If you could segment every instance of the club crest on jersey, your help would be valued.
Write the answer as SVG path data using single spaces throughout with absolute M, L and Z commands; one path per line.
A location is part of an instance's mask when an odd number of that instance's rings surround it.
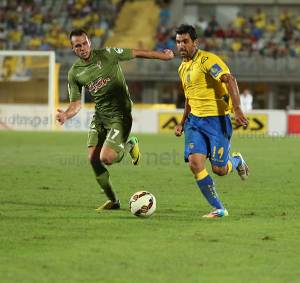
M 214 78 L 218 78 L 216 77 L 224 70 L 217 64 L 213 65 L 209 70 L 209 71 L 213 76 Z
M 96 82 L 92 82 L 89 84 L 88 85 L 89 91 L 92 92 L 96 93 L 98 90 L 99 89 L 107 84 L 108 80 L 109 82 L 110 80 L 109 78 L 105 79 L 101 79 L 103 78 L 101 76 Z
M 112 48 L 119 54 L 123 53 L 123 49 L 121 48 Z
M 201 58 L 201 63 L 204 64 L 204 62 L 209 58 L 204 56 Z
M 187 77 L 187 82 L 190 82 L 190 74 L 188 74 Z
M 97 65 L 101 70 L 101 61 L 97 61 Z
M 190 143 L 189 146 L 190 149 L 193 149 L 194 147 L 194 143 Z

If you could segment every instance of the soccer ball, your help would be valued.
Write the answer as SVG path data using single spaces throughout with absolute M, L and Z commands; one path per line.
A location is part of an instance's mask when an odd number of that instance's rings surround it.
M 153 214 L 156 209 L 156 200 L 155 198 L 150 192 L 146 191 L 138 191 L 131 197 L 130 202 L 130 209 L 132 213 L 136 216 L 141 217 L 149 217 Z

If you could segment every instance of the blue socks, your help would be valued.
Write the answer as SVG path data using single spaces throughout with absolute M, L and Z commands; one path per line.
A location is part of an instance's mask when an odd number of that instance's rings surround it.
M 234 171 L 236 168 L 242 164 L 242 160 L 240 156 L 233 156 L 235 157 L 231 157 L 228 162 L 228 174 Z
M 194 176 L 199 187 L 202 193 L 209 203 L 211 205 L 215 208 L 220 209 L 224 209 L 224 208 L 219 198 L 215 189 L 215 185 L 213 180 L 209 174 L 208 173 L 206 169 L 205 169 L 199 173 L 194 175 Z

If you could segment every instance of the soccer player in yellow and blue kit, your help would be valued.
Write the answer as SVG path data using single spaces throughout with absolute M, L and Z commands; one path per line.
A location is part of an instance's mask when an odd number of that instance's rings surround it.
M 178 71 L 181 79 L 186 98 L 185 107 L 182 121 L 174 127 L 175 136 L 181 136 L 184 129 L 185 137 L 185 150 L 184 157 L 186 162 L 189 162 L 189 166 L 200 189 L 206 199 L 213 208 L 211 212 L 203 217 L 208 218 L 228 216 L 228 213 L 222 204 L 215 189 L 215 185 L 213 180 L 205 168 L 205 162 L 208 156 L 210 160 L 213 172 L 220 176 L 226 175 L 236 169 L 242 180 L 247 180 L 249 173 L 248 167 L 239 152 L 233 152 L 231 159 L 229 154 L 231 145 L 232 125 L 229 113 L 235 113 L 235 118 L 237 125 L 246 126 L 249 122 L 240 107 L 239 92 L 235 78 L 231 75 L 227 66 L 219 57 L 212 53 L 197 49 L 197 34 L 194 27 L 189 25 L 181 25 L 177 30 L 176 41 L 177 47 L 180 54 L 184 59 Z

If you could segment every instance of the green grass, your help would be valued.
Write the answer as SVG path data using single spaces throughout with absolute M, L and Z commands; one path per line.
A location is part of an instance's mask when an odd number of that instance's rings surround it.
M 201 219 L 202 215 L 208 213 L 211 209 L 199 190 L 187 165 L 183 161 L 184 139 L 167 134 L 152 135 L 139 134 L 142 160 L 139 166 L 128 165 L 131 159 L 126 158 L 123 163 L 109 167 L 112 180 L 123 207 L 117 211 L 103 211 L 99 213 L 93 209 L 106 202 L 106 197 L 100 192 L 87 159 L 86 133 L 14 132 L 0 131 L 0 281 L 4 283 L 81 282 L 164 282 L 220 282 L 225 283 L 246 282 L 300 282 L 300 265 L 299 172 L 299 138 L 241 138 L 234 136 L 232 140 L 232 150 L 240 150 L 250 169 L 250 178 L 242 182 L 235 172 L 222 178 L 212 174 L 209 162 L 205 163 L 216 184 L 216 189 L 229 214 L 229 218 L 217 219 Z M 157 210 L 149 219 L 141 219 L 133 216 L 129 209 L 129 199 L 137 190 L 147 190 L 154 194 L 157 200 Z

